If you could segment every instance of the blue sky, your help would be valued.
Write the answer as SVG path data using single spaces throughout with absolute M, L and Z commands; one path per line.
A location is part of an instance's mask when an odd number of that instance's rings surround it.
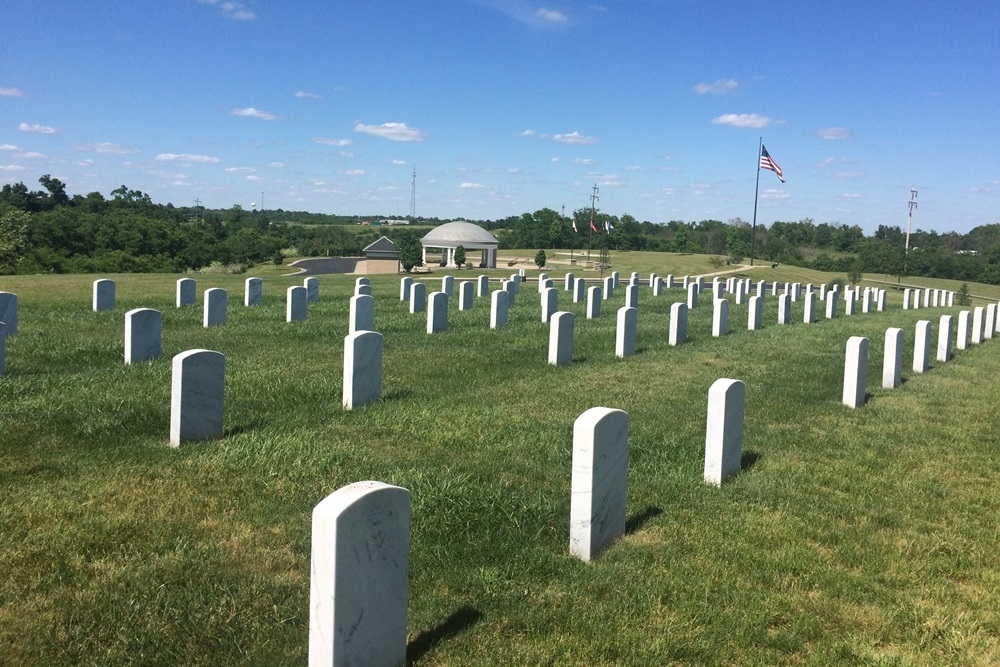
M 327 1 L 219 0 L 152 0 L 41 3 L 36 0 L 5 0 L 0 36 L 0 183 L 23 181 L 34 189 L 45 172 L 63 180 L 73 194 L 126 186 L 148 193 L 157 202 L 225 208 L 263 202 L 265 207 L 345 214 L 408 214 L 413 167 L 417 170 L 416 213 L 430 217 L 488 219 L 565 205 L 567 212 L 588 206 L 592 185 L 600 187 L 599 209 L 651 221 L 752 218 L 759 136 L 783 170 L 787 183 L 762 170 L 758 221 L 813 219 L 859 225 L 870 233 L 880 224 L 905 226 L 910 187 L 920 190 L 913 228 L 962 231 L 1000 221 L 1000 38 L 1000 3 L 990 0 L 959 2 L 711 2 L 695 0 L 601 0 L 593 3 L 544 0 Z

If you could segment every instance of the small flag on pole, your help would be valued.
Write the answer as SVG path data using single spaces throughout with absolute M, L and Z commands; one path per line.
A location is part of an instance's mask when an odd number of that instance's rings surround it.
M 592 232 L 598 232 L 598 230 L 596 226 L 594 224 L 592 220 L 590 223 L 590 227 Z
M 572 225 L 574 232 L 574 233 L 578 233 L 577 225 L 576 222 L 576 218 L 573 218 Z
M 606 233 L 610 234 L 610 233 L 614 228 L 610 221 L 611 220 L 606 220 L 604 224 L 605 229 Z
M 771 157 L 764 146 L 761 144 L 761 151 L 759 163 L 759 168 L 774 171 L 779 179 L 783 183 L 787 182 L 782 178 L 782 169 Z

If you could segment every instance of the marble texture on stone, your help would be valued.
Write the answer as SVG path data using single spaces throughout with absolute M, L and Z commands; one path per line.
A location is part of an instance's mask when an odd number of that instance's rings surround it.
M 430 295 L 428 299 L 426 332 L 430 334 L 447 330 L 448 303 L 448 294 L 444 292 L 435 292 Z
M 507 325 L 508 319 L 508 313 L 509 295 L 507 291 L 503 290 L 495 290 L 491 296 L 491 305 L 490 328 L 495 330 Z
M 197 299 L 196 294 L 196 280 L 188 278 L 181 278 L 176 281 L 175 296 L 175 303 L 177 308 L 195 304 Z
M 355 286 L 355 291 L 354 296 L 372 296 L 372 286 L 369 284 L 360 284 Z
M 981 306 L 974 308 L 972 318 L 971 341 L 972 344 L 981 344 L 983 339 L 984 318 L 985 308 Z
M 227 290 L 220 288 L 209 288 L 204 293 L 203 318 L 203 328 L 225 325 L 227 322 Z
M 18 299 L 17 294 L 9 292 L 0 291 L 0 322 L 3 322 L 5 326 L 5 336 L 11 336 L 16 335 L 18 326 L 18 320 L 17 311 Z
M 996 331 L 996 317 L 997 313 L 996 304 L 991 303 L 986 306 L 983 333 L 984 339 L 992 339 Z
M 672 346 L 676 346 L 686 341 L 688 313 L 688 307 L 686 303 L 682 302 L 676 302 L 671 305 L 668 344 Z
M 624 534 L 626 523 L 626 500 L 628 457 L 628 416 L 624 411 L 603 407 L 595 407 L 584 412 L 574 421 L 571 485 L 570 532 L 569 551 L 572 556 L 588 562 L 613 541 Z
M 615 282 L 613 278 L 609 276 L 604 279 L 602 296 L 604 300 L 610 299 L 613 293 L 615 286 Z
M 304 280 L 303 286 L 307 289 L 307 303 L 317 303 L 319 300 L 319 282 L 318 278 L 313 277 L 309 277 Z
M 292 322 L 305 321 L 307 316 L 307 289 L 303 286 L 292 286 L 286 289 L 286 322 Z
M 637 326 L 637 308 L 626 306 L 619 309 L 617 313 L 616 326 L 616 356 L 622 358 L 629 356 L 634 355 L 636 350 Z
M 834 319 L 837 315 L 837 293 L 835 290 L 831 290 L 826 301 L 826 319 Z
M 899 386 L 902 382 L 902 371 L 904 336 L 903 329 L 893 327 L 886 330 L 885 336 L 882 383 L 882 387 L 891 389 Z
M 93 312 L 99 312 L 107 310 L 112 310 L 115 308 L 116 294 L 116 285 L 115 281 L 107 279 L 98 279 L 93 282 L 92 306 Z
M 261 278 L 257 277 L 249 277 L 244 282 L 244 303 L 245 307 L 249 307 L 261 305 L 262 301 L 263 287 L 263 282 Z
M 936 360 L 940 362 L 946 362 L 950 360 L 951 356 L 951 337 L 953 322 L 953 317 L 950 315 L 941 315 L 939 322 L 938 342 L 937 349 Z
M 791 323 L 791 304 L 789 295 L 778 295 L 778 324 L 786 325 Z M 804 299 L 807 303 L 810 299 L 815 300 L 815 296 L 813 292 L 808 292 L 804 295 Z
M 813 323 L 817 321 L 816 308 L 816 293 L 808 293 L 805 298 L 804 301 L 803 322 L 807 324 Z
M 585 279 L 581 278 L 575 278 L 572 288 L 573 299 L 573 303 L 580 303 L 585 301 L 586 297 L 586 289 Z
M 921 320 L 916 323 L 915 332 L 914 352 L 912 370 L 916 373 L 923 373 L 927 371 L 929 367 L 929 357 L 932 326 L 930 320 Z
M 410 540 L 410 493 L 407 489 L 374 481 L 361 481 L 339 488 L 317 504 L 312 513 L 308 663 L 310 667 L 360 666 L 371 667 L 399 667 L 406 664 L 408 585 Z
M 490 295 L 490 283 L 489 276 L 485 274 L 478 276 L 476 286 L 476 297 L 485 297 Z
M 548 323 L 551 317 L 558 309 L 558 291 L 554 288 L 545 288 L 540 296 L 541 314 L 541 323 Z
M 448 297 L 450 298 L 454 292 L 454 277 L 449 275 L 442 277 L 441 284 L 441 288 L 440 293 L 444 293 Z
M 414 282 L 411 276 L 406 276 L 400 279 L 400 287 L 399 300 L 405 302 L 409 301 L 410 297 L 410 291 Z
M 713 309 L 713 316 L 712 333 L 713 337 L 720 337 L 729 334 L 728 323 L 728 300 L 724 299 L 715 299 Z
M 410 296 L 410 307 L 409 312 L 412 314 L 423 312 L 426 310 L 426 285 L 421 282 L 415 282 L 411 285 Z
M 383 334 L 371 331 L 357 331 L 347 335 L 344 340 L 344 355 L 342 401 L 343 407 L 348 410 L 370 403 L 376 402 L 381 398 L 383 367 Z
M 855 302 L 854 298 L 855 290 L 848 289 L 845 293 L 845 316 L 851 316 L 855 314 Z
M 172 447 L 179 447 L 186 442 L 221 437 L 223 432 L 225 356 L 219 352 L 201 349 L 192 349 L 173 356 L 172 363 L 170 428 L 169 442 Z
M 548 363 L 552 365 L 563 365 L 570 364 L 573 358 L 574 328 L 574 313 L 561 311 L 553 314 L 550 320 L 550 328 L 548 358 Z
M 459 285 L 459 311 L 465 311 L 473 309 L 474 297 L 474 285 L 472 281 L 462 281 Z
M 708 397 L 705 454 L 704 481 L 718 487 L 728 478 L 741 470 L 744 413 L 745 401 L 745 385 L 741 380 L 720 378 L 710 386 Z
M 572 291 L 574 287 L 576 278 L 574 274 L 570 272 L 564 275 L 564 291 Z
M 625 292 L 625 306 L 631 308 L 637 309 L 638 307 L 639 286 L 636 284 L 627 286 Z
M 753 296 L 749 298 L 748 309 L 748 330 L 753 331 L 760 330 L 763 326 L 763 297 Z
M 160 311 L 147 308 L 129 310 L 125 315 L 124 348 L 124 360 L 126 364 L 137 363 L 158 358 L 162 354 L 161 317 Z
M 601 312 L 601 306 L 603 299 L 603 289 L 599 286 L 589 286 L 587 293 L 587 302 L 586 317 L 588 320 L 593 319 L 599 319 Z
M 865 402 L 867 375 L 867 366 L 869 342 L 867 338 L 858 336 L 849 337 L 846 348 L 842 401 L 847 407 L 856 408 L 863 406 Z
M 354 333 L 360 331 L 374 331 L 374 309 L 375 299 L 370 295 L 356 295 L 350 299 L 349 316 L 349 329 L 348 333 Z
M 687 306 L 689 310 L 697 309 L 699 290 L 698 283 L 694 282 L 688 285 L 687 300 Z
M 956 343 L 955 347 L 959 350 L 964 350 L 969 347 L 970 331 L 972 322 L 971 311 L 964 310 L 959 312 L 957 330 Z

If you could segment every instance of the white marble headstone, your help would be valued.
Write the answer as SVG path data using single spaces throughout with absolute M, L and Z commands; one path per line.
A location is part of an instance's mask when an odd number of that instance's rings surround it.
M 381 397 L 383 368 L 383 334 L 371 331 L 357 331 L 347 335 L 344 340 L 343 390 L 342 401 L 343 407 L 349 410 L 359 406 L 378 401 Z
M 551 316 L 558 310 L 558 291 L 554 288 L 545 288 L 540 297 L 541 307 L 541 322 L 546 323 L 550 320 Z
M 172 358 L 170 437 L 171 446 L 178 447 L 185 442 L 219 437 L 223 435 L 225 356 L 219 352 L 201 349 L 184 351 Z
M 0 322 L 4 322 L 6 335 L 11 336 L 16 335 L 18 318 L 17 317 L 17 294 L 9 292 L 0 291 Z
M 939 322 L 939 328 L 936 360 L 942 362 L 946 362 L 950 360 L 951 356 L 951 338 L 953 322 L 953 317 L 950 315 L 941 315 Z
M 712 333 L 713 337 L 720 337 L 728 334 L 728 300 L 724 299 L 715 299 L 713 307 L 713 324 Z
M 407 302 L 410 298 L 410 291 L 413 284 L 413 280 L 411 276 L 406 276 L 400 279 L 400 301 Z
M 307 288 L 303 286 L 292 286 L 286 289 L 286 322 L 291 322 L 304 321 L 307 316 Z
M 495 290 L 491 296 L 491 305 L 490 328 L 494 330 L 506 326 L 508 319 L 508 311 L 509 295 L 506 290 Z
M 869 342 L 867 338 L 858 336 L 849 337 L 846 348 L 844 377 L 842 397 L 842 402 L 849 407 L 856 408 L 863 406 L 865 402 L 867 375 L 867 366 Z
M 580 303 L 585 301 L 586 297 L 586 288 L 585 279 L 581 278 L 575 278 L 572 290 L 573 298 L 573 303 Z
M 490 281 L 488 275 L 480 275 L 477 279 L 477 297 L 485 297 L 490 295 Z
M 625 295 L 625 306 L 631 308 L 638 308 L 639 287 L 636 283 L 635 285 L 630 285 L 626 288 Z
M 374 298 L 370 295 L 358 295 L 350 298 L 349 319 L 349 329 L 348 333 L 354 333 L 360 331 L 374 331 Z
M 633 307 L 626 306 L 619 309 L 617 313 L 616 332 L 616 356 L 622 358 L 635 354 L 636 348 L 637 326 L 637 310 Z
M 686 303 L 682 302 L 676 302 L 671 305 L 668 343 L 672 346 L 676 346 L 686 341 L 688 313 L 688 307 Z
M 449 298 L 454 292 L 454 277 L 449 275 L 442 277 L 441 284 L 441 288 L 440 292 L 445 294 Z
M 421 282 L 415 282 L 411 285 L 410 294 L 410 313 L 413 314 L 423 312 L 426 310 L 426 285 Z
M 262 279 L 258 277 L 249 277 L 245 281 L 244 305 L 248 307 L 261 305 L 262 300 Z
M 94 312 L 100 312 L 106 310 L 111 310 L 115 308 L 116 294 L 116 285 L 115 281 L 107 279 L 98 279 L 93 282 L 92 308 Z
M 428 334 L 445 331 L 447 327 L 448 299 L 448 294 L 444 292 L 434 292 L 428 297 L 427 320 L 426 331 Z
M 589 286 L 587 293 L 587 304 L 586 319 L 599 319 L 601 311 L 601 306 L 603 299 L 602 288 L 599 286 Z
M 472 281 L 462 281 L 459 285 L 459 311 L 465 311 L 473 309 L 474 297 L 474 285 Z
M 970 331 L 972 322 L 971 315 L 971 311 L 964 310 L 959 313 L 957 330 L 956 345 L 956 349 L 961 350 L 967 349 L 969 345 Z
M 903 329 L 894 327 L 886 330 L 885 338 L 882 383 L 882 387 L 891 389 L 899 386 L 902 382 L 902 370 L 904 335 Z
M 628 453 L 628 416 L 624 411 L 603 407 L 595 407 L 584 412 L 574 421 L 571 486 L 570 531 L 570 554 L 586 562 L 591 560 L 612 541 L 624 534 L 626 522 L 626 500 Z
M 177 309 L 187 305 L 194 305 L 196 302 L 196 280 L 188 278 L 181 278 L 176 281 L 176 296 L 175 301 Z
M 745 395 L 745 385 L 741 380 L 721 378 L 712 383 L 708 394 L 704 478 L 706 482 L 715 486 L 721 486 L 724 480 L 740 471 L 742 463 L 742 450 Z
M 971 344 L 981 344 L 983 339 L 984 318 L 985 308 L 981 306 L 974 308 L 972 320 L 971 339 Z
M 209 288 L 204 293 L 203 318 L 203 326 L 207 328 L 226 324 L 227 320 L 227 290 L 220 288 Z
M 309 277 L 304 280 L 303 286 L 307 289 L 307 303 L 317 303 L 319 300 L 319 282 L 318 278 L 313 277 Z
M 548 363 L 552 365 L 563 365 L 572 363 L 573 353 L 574 323 L 574 313 L 561 311 L 553 314 L 550 320 L 550 330 L 548 356 Z
M 145 308 L 129 310 L 125 315 L 124 350 L 124 359 L 126 364 L 137 363 L 158 358 L 162 353 L 161 336 L 161 313 L 157 310 Z
M 687 306 L 690 311 L 696 308 L 698 303 L 699 287 L 697 282 L 693 282 L 688 285 L 687 298 Z
M 929 357 L 931 334 L 931 322 L 928 320 L 921 320 L 916 323 L 913 363 L 912 369 L 916 373 L 923 373 L 927 371 L 929 367 Z

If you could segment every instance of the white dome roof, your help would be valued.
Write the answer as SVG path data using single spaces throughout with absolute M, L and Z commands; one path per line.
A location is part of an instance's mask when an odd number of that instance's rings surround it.
M 487 230 L 475 224 L 465 221 L 456 221 L 441 225 L 433 229 L 421 239 L 422 245 L 437 247 L 454 247 L 461 245 L 468 247 L 472 245 L 483 245 L 494 246 L 498 244 L 497 239 Z

